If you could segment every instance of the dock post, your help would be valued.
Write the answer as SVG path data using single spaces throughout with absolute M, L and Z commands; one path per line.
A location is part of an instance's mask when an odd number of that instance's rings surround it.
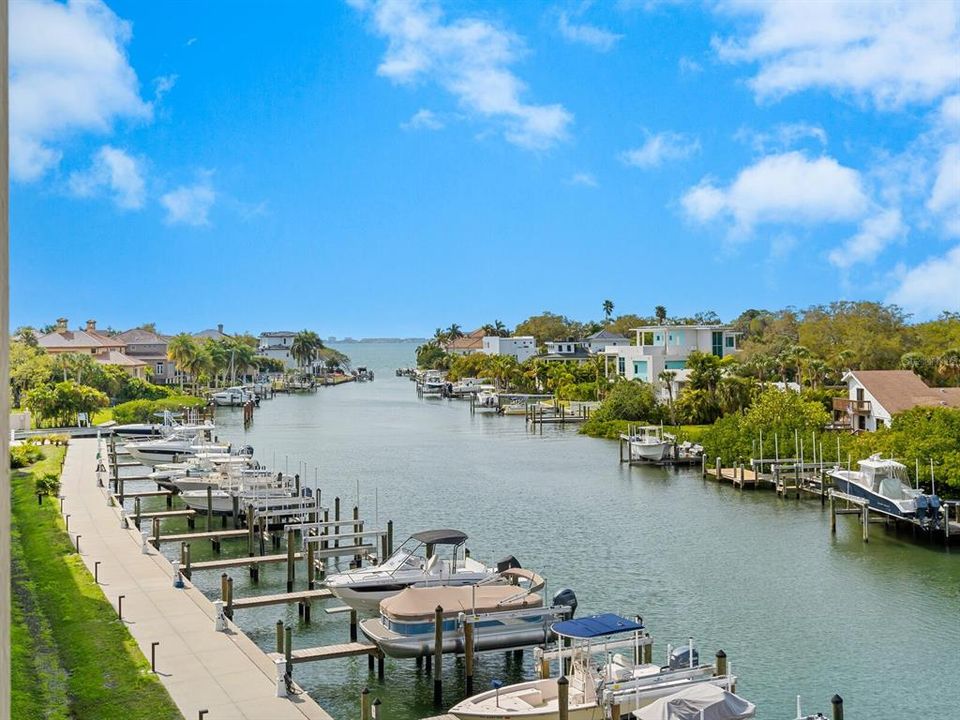
M 283 654 L 284 650 L 284 624 L 282 620 L 278 620 L 276 623 L 276 645 L 278 654 Z
M 212 531 L 212 486 L 208 484 L 206 489 L 207 495 L 207 504 L 206 527 L 206 532 L 209 533 Z
M 232 508 L 233 528 L 237 530 L 240 526 L 240 522 L 239 519 L 240 515 L 239 510 L 239 500 L 240 500 L 238 495 L 232 495 Z
M 381 706 L 382 704 L 380 699 L 376 698 L 372 704 L 371 715 L 372 720 L 382 720 L 381 711 Z
M 384 680 L 385 670 L 384 666 L 385 662 L 385 656 L 383 652 L 378 652 L 377 657 L 377 673 L 378 681 L 382 682 Z
M 715 464 L 716 475 L 715 479 L 720 482 L 722 477 L 721 466 L 721 460 L 720 456 L 717 456 Z
M 643 647 L 644 659 L 644 663 L 648 664 L 652 663 L 652 658 L 653 646 L 650 637 L 649 633 L 644 633 L 645 643 Z
M 357 642 L 357 625 L 358 621 L 356 609 L 351 609 L 350 613 L 350 617 L 349 634 L 351 642 Z
M 313 591 L 315 584 L 315 561 L 314 557 L 315 545 L 313 542 L 307 542 L 307 573 L 308 589 Z
M 253 509 L 253 505 L 249 503 L 246 507 L 246 520 L 248 535 L 248 556 L 253 557 L 255 553 L 254 518 Z
M 185 543 L 184 552 L 185 557 L 183 574 L 187 579 L 191 579 L 191 543 Z
M 160 546 L 160 518 L 154 516 L 153 521 L 153 534 L 154 538 L 153 543 L 155 548 L 159 550 Z
M 388 556 L 393 554 L 393 521 L 388 519 L 387 526 L 387 533 L 388 543 L 387 541 Z
M 287 535 L 287 593 L 293 592 L 293 588 L 295 575 L 295 557 L 294 530 L 288 530 Z
M 370 702 L 369 691 L 366 687 L 361 691 L 360 708 L 360 720 L 370 720 Z
M 704 480 L 706 479 L 706 453 L 701 453 L 701 479 Z
M 715 676 L 725 676 L 727 673 L 727 656 L 723 649 L 719 649 L 716 654 Z
M 359 510 L 358 506 L 353 506 L 353 521 L 354 545 L 356 546 L 360 544 L 361 539 L 358 535 L 359 531 L 361 533 L 359 519 Z M 354 562 L 356 567 L 359 568 L 362 563 L 362 556 L 358 554 L 354 556 Z
M 340 518 L 340 500 L 339 496 L 335 497 L 334 516 L 334 522 L 339 524 Z M 334 526 L 334 534 L 338 535 L 340 530 L 339 525 Z M 339 539 L 334 540 L 334 547 L 339 547 Z
M 830 520 L 831 534 L 836 535 L 836 514 L 835 499 L 832 491 L 829 495 L 829 502 Z
M 227 580 L 228 576 L 225 572 L 221 574 L 221 582 L 220 586 L 221 594 L 220 599 L 226 607 L 228 600 L 228 593 Z
M 618 702 L 614 702 L 611 706 L 611 712 L 610 716 L 612 720 L 619 720 L 621 716 L 621 707 Z
M 233 619 L 233 578 L 227 575 L 227 592 L 226 615 L 228 619 Z
M 558 720 L 569 720 L 569 682 L 564 674 L 557 680 L 558 700 Z
M 474 627 L 472 622 L 468 621 L 464 623 L 464 639 L 465 661 L 466 685 L 466 692 L 468 696 L 473 695 L 474 657 Z
M 329 523 L 329 509 L 323 509 L 323 517 L 324 527 L 322 531 L 322 535 L 325 536 L 329 535 L 329 526 L 326 524 Z M 321 540 L 321 549 L 328 549 L 328 539 Z
M 286 626 L 284 632 L 284 653 L 287 669 L 287 676 L 288 678 L 292 677 L 293 664 L 292 663 L 292 626 Z
M 141 498 L 136 496 L 135 501 L 135 522 L 138 532 L 141 528 Z
M 836 693 L 831 699 L 832 711 L 832 720 L 843 720 L 843 698 Z
M 300 477 L 298 472 L 294 477 L 295 481 L 295 492 L 297 497 L 299 497 L 301 493 Z
M 546 651 L 546 646 L 540 646 L 540 652 L 538 665 L 539 667 L 539 679 L 546 679 L 550 677 L 550 661 L 543 655 Z
M 379 564 L 383 564 L 388 557 L 387 548 L 387 538 L 386 533 L 383 533 L 380 538 L 380 555 Z
M 439 604 L 435 609 L 434 653 L 436 666 L 434 676 L 434 704 L 438 706 L 442 704 L 442 668 L 443 646 L 443 608 Z
M 869 504 L 864 503 L 862 510 L 862 538 L 863 542 L 869 542 Z

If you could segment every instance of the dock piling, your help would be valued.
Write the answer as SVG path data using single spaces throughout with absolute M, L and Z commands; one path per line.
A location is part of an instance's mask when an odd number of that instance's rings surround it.
M 435 609 L 434 655 L 436 668 L 434 675 L 434 704 L 438 706 L 442 705 L 442 671 L 443 649 L 443 608 L 439 604 Z
M 833 720 L 843 720 L 843 698 L 836 693 L 831 700 Z
M 294 540 L 295 530 L 287 530 L 287 593 L 293 592 L 293 588 L 295 576 L 295 549 Z
M 212 486 L 208 484 L 206 489 L 207 497 L 207 503 L 206 526 L 206 532 L 210 533 L 212 530 Z
M 358 624 L 357 609 L 351 609 L 350 612 L 349 637 L 351 642 L 357 642 L 357 622 Z
M 315 575 L 316 571 L 315 564 L 315 543 L 309 542 L 311 543 L 307 543 L 307 575 L 308 589 L 313 590 L 315 587 Z
M 464 638 L 466 686 L 466 692 L 468 696 L 473 694 L 474 656 L 474 627 L 471 621 L 464 622 Z
M 281 655 L 284 651 L 284 627 L 283 620 L 278 620 L 276 624 L 276 639 L 277 653 Z
M 361 692 L 360 709 L 360 720 L 371 720 L 370 715 L 371 706 L 370 705 L 369 689 L 364 687 Z
M 721 649 L 716 652 L 716 669 L 715 676 L 723 676 L 727 674 L 727 657 L 725 651 Z
M 558 700 L 558 720 L 569 720 L 569 682 L 564 674 L 557 680 Z

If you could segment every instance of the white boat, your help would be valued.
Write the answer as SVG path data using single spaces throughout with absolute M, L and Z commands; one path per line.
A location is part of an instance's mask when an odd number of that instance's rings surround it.
M 509 584 L 483 584 L 463 586 L 410 587 L 380 603 L 380 617 L 365 620 L 360 623 L 361 632 L 388 656 L 402 658 L 427 656 L 435 653 L 436 607 L 442 608 L 442 653 L 464 653 L 464 628 L 467 623 L 473 624 L 474 650 L 478 652 L 501 649 L 516 649 L 545 643 L 551 638 L 551 627 L 555 622 L 572 616 L 576 607 L 576 597 L 568 589 L 555 596 L 553 605 L 545 606 L 542 596 L 535 592 L 543 587 L 543 579 L 531 571 L 513 567 L 503 572 L 503 580 L 515 579 L 529 583 L 529 587 Z
M 235 386 L 213 393 L 211 398 L 217 406 L 241 406 L 256 399 L 255 394 L 250 390 L 242 386 Z
M 909 485 L 906 466 L 892 459 L 882 459 L 878 453 L 868 459 L 859 461 L 859 470 L 854 471 L 835 468 L 829 472 L 835 488 L 841 492 L 866 500 L 871 509 L 896 518 L 915 519 L 922 524 L 937 526 L 940 522 L 940 499 L 935 495 L 928 495 Z
M 215 425 L 207 420 L 201 423 L 191 422 L 183 423 L 178 420 L 181 416 L 168 410 L 162 413 L 162 423 L 136 423 L 120 425 L 114 425 L 109 428 L 114 434 L 122 438 L 138 439 L 160 437 L 167 437 L 177 434 L 190 434 L 195 435 L 202 434 L 209 439 L 215 429 Z
M 527 415 L 528 411 L 528 403 L 524 398 L 519 400 L 516 400 L 502 407 L 500 411 L 502 415 Z
M 174 436 L 167 438 L 127 443 L 125 447 L 133 459 L 142 464 L 152 467 L 160 463 L 178 462 L 184 459 L 201 454 L 218 454 L 229 455 L 232 451 L 231 445 L 205 442 L 200 436 Z M 254 450 L 249 446 L 244 446 L 237 451 L 238 455 L 252 456 Z
M 558 649 L 552 653 L 561 668 L 565 662 L 570 662 L 568 709 L 569 720 L 596 720 L 608 717 L 610 707 L 618 705 L 622 714 L 628 714 L 659 699 L 699 684 L 713 684 L 729 690 L 735 685 L 736 678 L 730 675 L 717 676 L 713 665 L 699 665 L 693 643 L 668 653 L 668 665 L 635 662 L 614 650 L 629 648 L 634 659 L 640 657 L 640 640 L 643 624 L 609 613 L 556 623 L 551 629 L 558 638 Z M 505 720 L 516 718 L 527 720 L 559 720 L 558 677 L 523 682 L 474 695 L 452 707 L 449 713 L 462 720 Z M 560 647 L 560 639 L 573 643 L 569 649 Z M 597 662 L 597 655 L 604 655 L 605 661 Z
M 701 683 L 682 689 L 671 695 L 661 698 L 643 708 L 633 712 L 633 718 L 640 720 L 747 720 L 756 716 L 756 705 L 730 691 L 712 684 Z
M 307 498 L 298 497 L 292 488 L 280 487 L 263 487 L 252 485 L 248 487 L 227 487 L 213 488 L 209 491 L 213 514 L 232 514 L 234 497 L 238 498 L 238 505 L 241 510 L 249 504 L 255 505 L 256 510 L 255 515 L 262 511 L 272 511 L 304 505 Z M 206 488 L 182 492 L 181 497 L 187 507 L 205 513 L 208 506 L 208 493 Z M 309 499 L 309 510 L 316 511 L 316 504 Z
M 442 375 L 439 371 L 428 371 L 423 374 L 420 383 L 421 393 L 426 396 L 441 396 L 447 384 Z
M 499 397 L 497 393 L 489 390 L 482 390 L 477 395 L 474 404 L 474 409 L 478 411 L 486 411 L 495 412 L 499 411 L 500 407 Z
M 452 384 L 451 393 L 455 396 L 459 396 L 479 393 L 487 386 L 482 379 L 474 378 L 462 378 L 461 380 Z
M 356 569 L 329 576 L 325 585 L 337 597 L 352 608 L 376 613 L 382 601 L 413 585 L 460 585 L 473 584 L 497 575 L 498 568 L 488 567 L 470 557 L 465 547 L 467 535 L 460 531 L 449 529 L 437 529 L 414 533 L 381 565 Z M 438 548 L 446 548 L 443 558 L 438 552 Z M 514 565 L 515 561 L 506 564 Z
M 638 457 L 645 460 L 657 462 L 668 458 L 672 452 L 675 442 L 674 436 L 664 432 L 661 426 L 640 426 L 633 429 L 629 440 L 632 457 Z

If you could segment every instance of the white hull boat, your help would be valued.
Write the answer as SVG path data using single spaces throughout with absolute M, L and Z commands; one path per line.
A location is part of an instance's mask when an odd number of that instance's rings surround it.
M 878 453 L 858 463 L 860 470 L 854 471 L 835 468 L 829 474 L 836 489 L 846 494 L 866 500 L 871 509 L 896 518 L 913 519 L 925 525 L 939 526 L 941 520 L 940 513 L 941 504 L 938 496 L 925 494 L 921 490 L 910 487 L 905 465 L 890 459 L 883 460 Z
M 520 574 L 532 583 L 528 588 L 507 584 L 486 584 L 467 586 L 411 587 L 380 603 L 380 617 L 361 621 L 360 626 L 362 633 L 388 656 L 399 658 L 423 657 L 434 654 L 436 641 L 435 612 L 437 607 L 442 607 L 442 653 L 464 653 L 465 623 L 473 623 L 474 650 L 478 652 L 502 649 L 516 649 L 546 643 L 551 637 L 551 627 L 555 622 L 573 616 L 577 600 L 571 591 L 564 591 L 556 596 L 551 606 L 545 606 L 541 596 L 534 591 L 543 587 L 543 579 L 529 571 L 512 569 L 504 572 L 505 577 Z
M 181 437 L 168 438 L 130 443 L 125 444 L 131 458 L 142 464 L 152 467 L 159 464 L 177 462 L 202 454 L 230 455 L 232 450 L 230 445 L 217 444 L 204 442 L 198 437 L 187 438 Z M 252 456 L 252 448 L 246 446 L 238 451 L 239 455 Z
M 410 586 L 443 585 L 468 585 L 488 580 L 497 574 L 498 568 L 489 567 L 469 557 L 465 547 L 467 536 L 458 530 L 440 529 L 419 532 L 412 535 L 388 558 L 380 565 L 352 570 L 327 577 L 325 585 L 338 598 L 353 609 L 373 613 L 378 611 L 381 601 L 393 596 Z M 449 548 L 448 557 L 441 558 L 437 550 L 443 547 Z
M 642 426 L 634 429 L 630 436 L 630 449 L 632 457 L 654 462 L 658 462 L 667 459 L 671 456 L 676 441 L 674 436 L 664 432 L 661 426 Z

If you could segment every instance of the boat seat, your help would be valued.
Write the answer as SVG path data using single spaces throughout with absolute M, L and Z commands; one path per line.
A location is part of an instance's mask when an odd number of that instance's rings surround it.
M 513 699 L 520 701 L 532 707 L 536 707 L 544 704 L 544 698 L 541 692 L 536 688 L 530 688 L 513 695 Z

